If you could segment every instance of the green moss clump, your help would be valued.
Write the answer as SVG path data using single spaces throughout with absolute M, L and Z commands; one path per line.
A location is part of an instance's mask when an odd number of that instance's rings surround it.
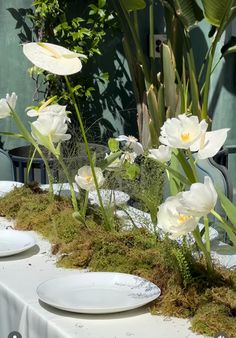
M 89 208 L 86 220 L 86 225 L 78 222 L 72 216 L 72 208 L 71 203 L 68 199 L 57 197 L 52 202 L 47 193 L 43 192 L 36 186 L 29 186 L 16 189 L 0 200 L 0 215 L 16 219 L 16 228 L 24 230 L 34 230 L 40 233 L 52 243 L 52 252 L 60 257 L 58 261 L 59 266 L 69 268 L 88 268 L 92 271 L 114 271 L 135 274 L 151 280 L 161 288 L 162 292 L 161 296 L 152 304 L 150 309 L 153 314 L 160 314 L 185 318 L 192 318 L 192 330 L 198 333 L 213 336 L 217 332 L 224 331 L 231 337 L 236 337 L 236 270 L 232 271 L 216 266 L 214 271 L 211 275 L 207 273 L 204 262 L 193 257 L 190 250 L 185 243 L 181 246 L 176 242 L 167 238 L 161 241 L 145 229 L 122 230 L 122 225 L 117 223 L 114 228 L 120 231 L 105 231 L 101 225 L 101 216 L 97 210 Z
M 235 314 L 236 313 L 232 314 L 230 309 L 226 306 L 222 304 L 219 304 L 215 302 L 211 302 L 203 305 L 199 307 L 192 321 L 192 331 L 209 336 L 214 336 L 216 332 L 225 332 L 228 336 L 233 338 L 236 337 L 236 321 Z

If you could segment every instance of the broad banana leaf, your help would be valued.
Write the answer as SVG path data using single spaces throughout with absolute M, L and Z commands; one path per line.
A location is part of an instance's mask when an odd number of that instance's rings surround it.
M 122 1 L 123 5 L 127 11 L 132 11 L 141 10 L 145 8 L 146 7 L 146 3 L 145 0 L 124 0 L 120 0 L 121 2 Z M 115 1 L 120 1 L 118 0 Z
M 201 0 L 203 5 L 204 10 L 204 14 L 209 23 L 217 27 L 218 27 L 222 24 L 222 20 L 227 20 L 226 14 L 229 12 L 235 3 L 235 1 L 233 0 Z
M 200 7 L 198 5 L 195 0 L 172 0 L 170 1 L 162 0 L 163 5 L 167 8 L 170 9 L 170 7 L 174 10 L 175 14 L 179 17 L 183 24 L 186 30 L 188 30 L 194 25 L 198 22 L 202 20 L 204 16 L 202 11 Z

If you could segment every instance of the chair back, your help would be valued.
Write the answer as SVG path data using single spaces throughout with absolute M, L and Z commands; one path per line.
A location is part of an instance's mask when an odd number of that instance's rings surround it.
M 14 175 L 13 164 L 7 152 L 2 149 L 0 149 L 0 180 L 10 181 L 14 181 Z

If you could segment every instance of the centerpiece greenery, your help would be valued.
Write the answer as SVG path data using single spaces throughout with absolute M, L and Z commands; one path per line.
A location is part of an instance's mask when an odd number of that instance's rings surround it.
M 72 178 L 61 154 L 61 144 L 71 138 L 67 132 L 70 119 L 66 107 L 58 104 L 54 96 L 38 107 L 28 110 L 27 115 L 36 119 L 31 124 L 31 132 L 24 126 L 15 110 L 17 98 L 15 92 L 0 100 L 0 118 L 13 118 L 19 130 L 19 134 L 1 133 L 26 139 L 35 150 L 29 163 L 29 168 L 36 151 L 41 155 L 47 170 L 50 186 L 49 193 L 45 192 L 36 184 L 29 185 L 14 190 L 0 200 L 0 216 L 16 218 L 16 227 L 22 229 L 32 229 L 40 232 L 53 243 L 53 252 L 59 254 L 59 264 L 66 267 L 88 267 L 92 270 L 116 271 L 134 273 L 150 279 L 162 288 L 162 295 L 151 307 L 153 313 L 160 313 L 188 318 L 192 317 L 192 329 L 197 332 L 213 336 L 218 331 L 224 331 L 232 337 L 236 335 L 236 273 L 226 269 L 213 260 L 210 236 L 210 230 L 216 223 L 228 236 L 228 241 L 221 250 L 230 253 L 236 253 L 236 208 L 228 198 L 215 186 L 210 177 L 205 176 L 203 183 L 199 181 L 196 163 L 214 156 L 224 144 L 227 136 L 228 129 L 208 131 L 208 118 L 204 111 L 206 102 L 199 108 L 199 100 L 195 102 L 197 89 L 193 89 L 195 78 L 190 79 L 191 96 L 188 92 L 188 82 L 183 69 L 182 80 L 175 71 L 178 82 L 177 86 L 183 100 L 178 110 L 161 124 L 151 115 L 147 125 L 151 126 L 152 146 L 144 145 L 132 136 L 121 135 L 108 141 L 110 152 L 100 164 L 90 150 L 83 122 L 73 88 L 70 82 L 70 76 L 80 71 L 86 56 L 54 44 L 38 42 L 23 45 L 23 52 L 32 63 L 45 71 L 64 78 L 67 89 L 67 94 L 73 104 L 73 108 L 77 118 L 88 156 L 89 165 L 79 168 L 76 176 Z M 170 196 L 159 206 L 147 202 L 150 218 L 147 224 L 140 224 L 139 220 L 131 217 L 123 205 L 119 207 L 112 199 L 107 205 L 102 198 L 101 187 L 105 186 L 106 178 L 112 173 L 113 177 L 120 175 L 125 179 L 138 183 L 142 174 L 147 177 L 151 174 L 147 166 L 141 166 L 144 160 L 161 168 L 169 185 Z M 45 147 L 56 159 L 64 172 L 70 187 L 70 197 L 66 198 L 53 194 L 53 180 L 47 160 L 42 151 Z M 150 107 L 157 93 L 150 82 L 147 91 Z M 92 191 L 96 191 L 99 206 L 89 203 L 89 194 Z M 213 67 L 209 66 L 202 97 L 208 96 L 208 77 Z M 129 227 L 117 211 L 122 211 L 129 216 Z M 217 213 L 216 205 L 218 199 L 225 215 Z M 227 1 L 227 18 L 232 8 L 232 2 Z M 141 200 L 147 201 L 145 188 L 138 192 L 143 195 Z M 192 65 L 189 59 L 189 73 L 192 78 Z M 159 114 L 159 108 L 153 110 L 153 114 Z M 166 51 L 170 52 L 170 47 L 166 46 Z M 121 8 L 128 11 L 133 8 Z M 118 4 L 124 6 L 123 0 Z M 196 111 L 196 104 L 200 110 Z M 201 229 L 199 223 L 203 224 Z

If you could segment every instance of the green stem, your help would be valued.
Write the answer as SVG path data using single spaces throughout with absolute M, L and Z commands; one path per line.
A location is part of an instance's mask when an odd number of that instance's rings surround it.
M 15 121 L 17 126 L 26 140 L 33 145 L 41 157 L 44 162 L 48 177 L 49 183 L 49 195 L 51 200 L 55 199 L 54 198 L 53 189 L 53 177 L 50 170 L 49 164 L 47 160 L 36 141 L 33 138 L 27 129 L 24 125 L 19 117 L 15 111 L 11 109 L 11 112 L 13 117 Z
M 199 248 L 202 252 L 205 258 L 206 264 L 207 264 L 207 268 L 208 272 L 212 272 L 213 270 L 213 268 L 211 256 L 207 249 L 202 241 L 201 235 L 198 227 L 192 232 L 195 240 Z
M 76 212 L 78 211 L 78 206 L 76 194 L 73 185 L 73 181 L 72 181 L 66 165 L 65 164 L 64 160 L 62 158 L 60 154 L 57 158 L 57 159 L 63 170 L 66 176 L 67 180 L 69 184 L 71 195 L 72 202 L 75 213 Z
M 189 158 L 190 163 L 194 178 L 195 182 L 198 182 L 198 178 L 196 169 L 195 160 L 190 149 L 187 149 L 187 153 Z
M 35 156 L 37 150 L 35 147 L 32 153 L 32 150 L 30 146 L 30 160 L 27 160 L 26 174 L 26 178 L 25 179 L 28 184 L 29 180 L 29 174 L 32 166 L 33 160 Z
M 87 190 L 85 193 L 85 197 L 83 207 L 83 215 L 85 219 L 87 209 L 88 203 L 89 192 Z
M 208 217 L 204 217 L 204 221 L 205 231 L 204 236 L 205 234 L 206 248 L 209 253 L 211 252 L 210 236 L 209 235 L 209 222 Z
M 100 205 L 101 210 L 104 220 L 105 230 L 110 230 L 111 229 L 111 225 L 109 223 L 104 206 L 103 205 L 98 183 L 96 176 L 94 165 L 88 142 L 83 123 L 79 109 L 71 86 L 67 76 L 65 76 L 65 80 L 75 109 L 79 123 L 81 131 L 84 141 L 89 161 L 90 164 L 93 177 L 95 186 L 97 192 L 98 198 Z
M 234 246 L 236 246 L 236 235 L 231 226 L 214 210 L 211 210 L 211 214 L 218 220 L 221 222 L 217 224 L 225 231 L 226 231 L 231 241 L 233 242 Z

